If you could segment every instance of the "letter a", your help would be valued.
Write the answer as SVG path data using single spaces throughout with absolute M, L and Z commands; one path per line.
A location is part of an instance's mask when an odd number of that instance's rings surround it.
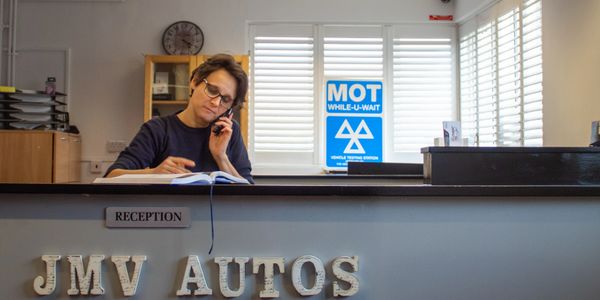
M 207 285 L 204 274 L 199 261 L 198 256 L 194 255 L 189 255 L 186 266 L 184 275 L 180 289 L 176 293 L 177 296 L 184 296 L 191 295 L 191 291 L 186 287 L 191 283 L 196 284 L 197 288 L 192 295 L 212 295 L 212 291 Z M 191 271 L 194 275 L 189 275 Z

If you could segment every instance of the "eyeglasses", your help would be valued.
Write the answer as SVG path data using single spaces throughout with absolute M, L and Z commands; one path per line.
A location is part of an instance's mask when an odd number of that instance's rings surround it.
M 230 108 L 232 106 L 233 100 L 231 97 L 221 95 L 221 94 L 218 87 L 209 83 L 206 79 L 203 79 L 204 84 L 205 82 L 205 87 L 204 91 L 207 96 L 211 99 L 215 99 L 215 98 L 219 97 L 219 104 L 226 109 Z

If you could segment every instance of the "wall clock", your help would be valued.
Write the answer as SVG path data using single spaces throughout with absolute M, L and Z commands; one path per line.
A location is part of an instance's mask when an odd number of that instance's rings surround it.
M 203 46 L 204 40 L 204 36 L 202 31 L 198 25 L 188 21 L 178 21 L 167 27 L 163 34 L 162 41 L 163 47 L 167 54 L 176 55 L 194 55 L 198 54 Z

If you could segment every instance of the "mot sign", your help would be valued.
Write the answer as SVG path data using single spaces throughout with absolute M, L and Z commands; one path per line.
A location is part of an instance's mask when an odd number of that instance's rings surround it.
M 326 103 L 327 113 L 354 114 L 382 114 L 382 104 L 383 100 L 382 91 L 383 86 L 381 81 L 369 81 L 349 80 L 345 81 L 339 80 L 328 80 L 326 86 Z
M 382 162 L 383 134 L 382 121 L 383 103 L 383 85 L 382 81 L 364 80 L 329 80 L 326 84 L 326 167 L 331 168 L 347 168 L 347 161 L 376 162 Z

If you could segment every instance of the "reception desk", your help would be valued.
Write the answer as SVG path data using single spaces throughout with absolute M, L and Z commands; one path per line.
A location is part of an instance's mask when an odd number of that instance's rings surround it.
M 47 268 L 43 256 L 61 256 L 56 262 L 56 285 L 50 294 L 51 299 L 187 299 L 194 296 L 178 297 L 182 287 L 191 277 L 200 278 L 198 271 L 186 274 L 195 257 L 212 296 L 195 296 L 201 299 L 224 299 L 219 274 L 218 257 L 245 258 L 244 289 L 240 291 L 234 263 L 230 264 L 228 288 L 238 292 L 236 299 L 258 299 L 269 286 L 265 281 L 265 265 L 254 266 L 267 260 L 282 261 L 283 271 L 274 266 L 272 291 L 276 291 L 280 299 L 305 299 L 299 291 L 315 293 L 310 299 L 334 298 L 341 292 L 354 292 L 349 299 L 600 299 L 600 186 L 434 186 L 419 184 L 419 179 L 408 177 L 357 177 L 353 179 L 340 176 L 324 178 L 257 178 L 258 185 L 188 186 L 123 185 L 36 185 L 0 184 L 0 299 L 40 299 L 34 288 L 39 275 L 48 283 Z M 189 208 L 191 221 L 188 228 L 120 228 L 106 227 L 107 208 Z M 69 257 L 83 257 L 83 266 L 89 268 L 90 257 L 104 257 L 100 264 L 102 296 L 69 295 L 73 270 Z M 114 258 L 123 256 L 145 256 L 134 297 L 126 297 Z M 213 205 L 214 247 L 210 255 L 211 237 L 210 194 Z M 134 263 L 129 262 L 129 279 L 135 274 Z M 191 291 L 198 290 L 198 284 L 185 284 Z

